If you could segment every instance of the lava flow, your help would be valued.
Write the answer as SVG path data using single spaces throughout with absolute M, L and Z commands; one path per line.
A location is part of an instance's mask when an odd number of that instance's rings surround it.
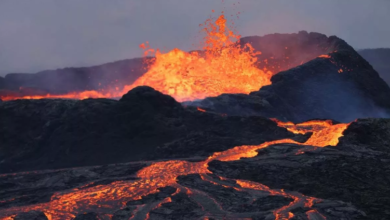
M 215 96 L 225 93 L 249 93 L 253 91 L 258 90 L 263 86 L 271 84 L 270 79 L 274 73 L 270 71 L 266 68 L 260 69 L 255 66 L 257 60 L 256 56 L 261 52 L 255 52 L 250 43 L 240 47 L 238 41 L 241 37 L 235 34 L 226 24 L 226 20 L 223 13 L 216 19 L 209 19 L 201 26 L 206 34 L 201 52 L 186 52 L 176 48 L 167 53 L 162 53 L 158 50 L 149 49 L 148 45 L 143 44 L 139 45 L 148 52 L 153 52 L 155 56 L 154 62 L 149 65 L 147 73 L 140 77 L 132 84 L 126 86 L 122 89 L 115 88 L 104 91 L 90 91 L 74 92 L 67 94 L 53 94 L 29 95 L 14 93 L 0 96 L 3 101 L 18 99 L 66 98 L 71 99 L 100 98 L 111 98 L 120 97 L 136 86 L 147 85 L 163 93 L 170 95 L 179 101 L 185 101 L 204 98 L 208 96 Z
M 312 132 L 311 137 L 303 144 L 290 139 L 286 139 L 271 141 L 258 145 L 252 145 L 240 146 L 221 152 L 215 153 L 204 161 L 198 162 L 192 162 L 180 160 L 175 160 L 159 162 L 155 162 L 139 171 L 136 176 L 140 179 L 133 181 L 119 181 L 104 185 L 100 185 L 83 189 L 78 188 L 67 191 L 55 193 L 51 198 L 50 202 L 21 207 L 15 207 L 3 210 L 0 215 L 0 220 L 10 219 L 17 213 L 33 210 L 38 210 L 42 211 L 51 219 L 70 219 L 74 218 L 76 214 L 92 211 L 102 214 L 103 218 L 110 219 L 114 211 L 126 207 L 126 202 L 139 199 L 143 196 L 158 192 L 160 187 L 172 186 L 182 192 L 186 192 L 190 198 L 195 198 L 195 195 L 200 193 L 204 196 L 210 197 L 209 201 L 216 203 L 216 207 L 223 207 L 214 199 L 205 193 L 190 189 L 179 184 L 176 178 L 183 175 L 196 174 L 203 176 L 213 173 L 208 168 L 208 163 L 214 160 L 227 161 L 234 161 L 243 158 L 251 158 L 256 156 L 258 150 L 272 145 L 290 143 L 304 146 L 323 147 L 329 145 L 334 146 L 338 143 L 338 139 L 349 124 L 334 124 L 329 121 L 311 121 L 297 124 L 276 121 L 280 126 L 284 127 L 293 132 L 298 133 Z M 310 207 L 314 204 L 322 201 L 316 198 L 310 197 L 294 192 L 286 192 L 282 189 L 271 189 L 261 184 L 245 180 L 234 180 L 240 187 L 233 186 L 214 181 L 214 184 L 218 184 L 228 188 L 233 188 L 239 191 L 249 192 L 249 195 L 253 195 L 257 192 L 265 193 L 269 195 L 276 195 L 294 199 L 289 205 L 281 207 L 273 211 L 274 218 L 279 220 L 284 219 L 291 219 L 294 215 L 290 211 L 298 207 L 304 207 L 310 209 L 305 213 L 310 216 L 318 212 Z M 134 213 L 135 216 L 149 216 L 150 211 L 159 205 L 153 207 L 140 205 Z M 226 217 L 237 218 L 233 213 L 218 209 L 213 209 L 216 213 L 212 213 L 213 210 L 208 210 L 210 216 L 223 213 Z M 172 202 L 169 196 L 159 204 Z M 226 178 L 220 177 L 222 179 L 226 180 Z

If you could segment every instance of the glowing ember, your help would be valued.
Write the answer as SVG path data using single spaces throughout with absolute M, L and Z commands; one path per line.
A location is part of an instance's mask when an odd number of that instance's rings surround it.
M 171 161 L 157 162 L 141 170 L 137 174 L 139 180 L 133 181 L 120 181 L 105 185 L 100 185 L 84 189 L 78 188 L 69 191 L 59 192 L 53 195 L 50 202 L 22 207 L 16 207 L 3 210 L 0 215 L 0 219 L 8 219 L 21 211 L 40 210 L 44 211 L 47 216 L 51 216 L 52 219 L 73 219 L 77 213 L 87 212 L 92 210 L 109 214 L 114 210 L 124 207 L 126 201 L 139 199 L 143 196 L 157 192 L 159 187 L 172 186 L 179 188 L 184 188 L 176 182 L 176 178 L 181 175 L 196 174 L 208 174 L 212 172 L 207 169 L 209 162 L 214 160 L 229 161 L 239 160 L 241 158 L 255 157 L 258 150 L 275 144 L 281 144 L 288 143 L 306 146 L 311 145 L 315 147 L 323 147 L 329 145 L 336 145 L 343 132 L 348 126 L 348 124 L 334 124 L 330 121 L 310 121 L 299 124 L 295 124 L 288 122 L 280 122 L 275 119 L 280 126 L 296 133 L 300 133 L 313 132 L 313 134 L 305 144 L 299 143 L 290 139 L 285 139 L 267 142 L 260 145 L 247 146 L 240 146 L 221 152 L 215 153 L 206 160 L 199 162 L 192 162 L 175 160 Z M 290 204 L 281 208 L 274 210 L 275 219 L 291 219 L 293 216 L 290 211 L 295 208 L 301 206 L 311 208 L 313 204 L 321 200 L 299 194 L 295 194 L 287 193 L 283 190 L 273 190 L 259 183 L 243 180 L 236 180 L 236 182 L 241 188 L 233 188 L 237 190 L 256 190 L 268 192 L 271 195 L 277 195 L 295 199 Z M 312 210 L 306 213 L 310 216 L 318 214 L 316 210 Z M 172 202 L 169 196 L 159 204 Z M 191 195 L 198 192 L 187 189 L 187 194 Z M 232 186 L 223 186 L 227 188 Z
M 197 110 L 201 112 L 205 112 L 207 111 L 199 107 L 197 107 Z
M 320 55 L 319 58 L 324 58 L 328 59 L 332 57 L 329 55 Z

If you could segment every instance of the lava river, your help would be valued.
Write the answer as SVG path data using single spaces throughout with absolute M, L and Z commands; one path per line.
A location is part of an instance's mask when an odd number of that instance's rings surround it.
M 192 199 L 196 200 L 197 196 L 202 195 L 208 197 L 214 204 L 218 208 L 208 210 L 208 214 L 205 218 L 218 216 L 222 216 L 226 219 L 245 219 L 250 218 L 250 215 L 244 217 L 245 213 L 238 216 L 234 213 L 224 211 L 218 201 L 211 196 L 204 192 L 180 185 L 177 180 L 178 176 L 193 174 L 199 174 L 203 180 L 208 181 L 226 188 L 232 188 L 237 191 L 250 192 L 252 196 L 257 192 L 273 195 L 282 196 L 294 200 L 289 204 L 274 210 L 273 215 L 274 219 L 291 219 L 294 215 L 290 210 L 299 207 L 311 208 L 313 204 L 321 202 L 321 199 L 306 196 L 296 192 L 286 192 L 282 189 L 271 189 L 263 184 L 244 180 L 230 180 L 223 177 L 218 178 L 236 183 L 235 185 L 213 180 L 209 175 L 214 175 L 208 168 L 208 163 L 214 160 L 227 161 L 231 161 L 240 160 L 240 158 L 251 158 L 256 156 L 258 150 L 273 145 L 290 143 L 305 146 L 301 151 L 310 150 L 314 147 L 335 146 L 342 134 L 349 124 L 333 124 L 332 121 L 312 121 L 296 124 L 276 121 L 280 127 L 284 127 L 295 133 L 302 133 L 312 132 L 311 137 L 303 144 L 290 139 L 275 140 L 258 145 L 249 146 L 251 145 L 240 146 L 221 152 L 217 152 L 204 161 L 196 162 L 191 162 L 183 160 L 174 160 L 159 162 L 155 162 L 137 172 L 136 177 L 139 179 L 128 181 L 119 181 L 106 185 L 100 185 L 84 189 L 78 188 L 57 193 L 52 196 L 50 202 L 21 207 L 15 207 L 2 210 L 0 216 L 0 220 L 11 219 L 18 213 L 33 210 L 43 211 L 49 219 L 72 219 L 79 213 L 83 213 L 92 211 L 103 215 L 102 219 L 111 219 L 113 212 L 125 206 L 126 202 L 139 199 L 143 196 L 158 192 L 161 187 L 171 186 L 177 189 L 176 193 L 183 192 L 187 194 Z M 158 204 L 150 205 L 140 205 L 131 219 L 148 219 L 150 211 L 158 207 L 163 203 L 170 203 L 172 198 L 168 197 Z M 312 220 L 311 216 L 316 216 L 316 219 L 325 219 L 314 208 L 305 213 Z M 198 201 L 201 206 L 207 208 L 207 204 L 202 204 L 202 201 Z

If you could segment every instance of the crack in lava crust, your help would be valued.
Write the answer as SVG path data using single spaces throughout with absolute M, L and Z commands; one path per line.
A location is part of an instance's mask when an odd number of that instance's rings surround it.
M 42 211 L 47 215 L 49 219 L 70 219 L 74 218 L 76 214 L 91 211 L 97 212 L 109 217 L 115 210 L 125 207 L 127 201 L 140 199 L 143 196 L 158 192 L 160 187 L 172 186 L 178 188 L 179 191 L 186 192 L 190 196 L 198 191 L 189 189 L 177 183 L 177 177 L 182 175 L 197 174 L 204 175 L 213 173 L 207 169 L 208 163 L 214 160 L 227 161 L 233 161 L 257 156 L 257 150 L 273 145 L 289 143 L 305 146 L 312 145 L 315 147 L 323 147 L 329 145 L 335 146 L 338 142 L 338 138 L 342 136 L 342 132 L 347 128 L 349 124 L 332 124 L 331 121 L 311 121 L 296 125 L 288 122 L 278 122 L 277 120 L 278 125 L 296 133 L 300 133 L 313 132 L 313 134 L 305 144 L 299 143 L 290 139 L 285 139 L 267 142 L 259 145 L 249 146 L 251 145 L 240 146 L 221 152 L 215 153 L 206 160 L 199 162 L 192 162 L 177 160 L 151 163 L 153 164 L 140 170 L 136 175 L 140 179 L 135 181 L 119 181 L 106 185 L 100 185 L 85 189 L 76 188 L 68 191 L 59 192 L 53 195 L 50 202 L 28 206 L 11 208 L 3 210 L 0 215 L 0 220 L 11 219 L 15 214 L 32 210 L 38 210 Z M 271 189 L 266 186 L 259 183 L 243 180 L 233 180 L 241 187 L 236 187 L 218 182 L 214 182 L 214 184 L 219 184 L 227 188 L 233 188 L 240 191 L 252 192 L 261 192 L 270 195 L 278 195 L 295 200 L 288 205 L 275 210 L 273 212 L 275 219 L 291 219 L 294 215 L 289 211 L 295 208 L 300 207 L 310 208 L 312 205 L 322 201 L 319 199 L 310 197 L 294 192 L 286 192 L 282 189 Z M 149 211 L 164 203 L 170 203 L 172 198 L 168 197 L 156 206 L 148 208 L 150 209 L 145 211 L 145 207 L 139 206 L 143 213 L 147 212 L 146 216 L 149 216 Z M 307 214 L 309 216 L 323 216 L 312 208 Z M 230 213 L 222 210 L 227 217 L 234 217 L 234 213 Z M 221 180 L 228 180 L 227 178 L 220 177 Z M 138 219 L 136 213 L 134 219 Z M 218 202 L 210 197 L 213 201 Z

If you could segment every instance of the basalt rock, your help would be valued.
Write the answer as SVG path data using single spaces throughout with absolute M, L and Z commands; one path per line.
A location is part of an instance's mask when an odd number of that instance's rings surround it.
M 141 162 L 142 163 L 135 163 L 112 165 L 108 165 L 96 167 L 89 167 L 74 169 L 40 171 L 27 173 L 20 173 L 17 175 L 0 175 L 0 197 L 2 201 L 0 204 L 0 211 L 7 208 L 33 205 L 41 203 L 49 202 L 56 192 L 69 190 L 75 188 L 82 190 L 98 186 L 107 185 L 117 181 L 128 181 L 137 179 L 134 177 L 135 173 L 147 165 Z
M 89 212 L 91 213 L 80 214 L 76 216 L 73 220 L 98 220 L 100 219 L 98 214 L 93 212 Z
M 42 212 L 38 211 L 31 211 L 29 212 L 21 213 L 16 216 L 15 216 L 14 220 L 48 220 L 47 216 Z
M 361 57 L 355 50 L 344 41 L 334 36 L 327 37 L 318 33 L 315 38 L 319 44 L 327 45 L 328 51 L 324 56 L 318 57 L 296 67 L 278 73 L 271 78 L 272 85 L 262 87 L 259 91 L 253 92 L 248 95 L 240 94 L 225 94 L 193 102 L 189 102 L 185 104 L 199 106 L 217 112 L 232 115 L 261 115 L 267 117 L 273 117 L 285 120 L 299 122 L 315 118 L 325 118 L 345 122 L 351 121 L 356 118 L 373 117 L 389 117 L 390 103 L 390 89 L 368 62 Z
M 261 117 L 227 117 L 217 114 L 199 111 L 192 107 L 184 108 L 171 97 L 163 94 L 149 87 L 137 87 L 125 94 L 119 101 L 107 99 L 65 100 L 19 100 L 3 102 L 0 106 L 0 172 L 12 172 L 36 169 L 47 169 L 126 162 L 130 161 L 150 159 L 162 159 L 199 156 L 206 157 L 214 152 L 231 148 L 237 145 L 252 144 L 259 144 L 265 141 L 295 136 L 284 129 L 277 127 L 276 123 Z
M 294 154 L 296 148 L 301 148 L 301 146 L 293 145 L 275 145 L 259 151 L 259 155 L 252 159 L 243 159 L 239 161 L 229 162 L 214 161 L 209 164 L 209 169 L 214 173 L 228 178 L 243 179 L 259 182 L 273 188 L 282 188 L 288 190 L 297 191 L 306 195 L 325 199 L 338 200 L 355 205 L 357 209 L 351 211 L 350 215 L 337 217 L 337 210 L 327 211 L 325 215 L 334 216 L 330 219 L 340 219 L 344 217 L 351 220 L 353 216 L 369 217 L 366 219 L 387 219 L 390 215 L 389 209 L 390 199 L 390 181 L 388 177 L 390 173 L 390 153 L 389 149 L 390 119 L 360 119 L 356 122 L 353 122 L 345 132 L 339 143 L 336 147 L 329 147 L 321 148 L 298 155 Z M 359 213 L 358 209 L 362 210 L 365 214 Z

